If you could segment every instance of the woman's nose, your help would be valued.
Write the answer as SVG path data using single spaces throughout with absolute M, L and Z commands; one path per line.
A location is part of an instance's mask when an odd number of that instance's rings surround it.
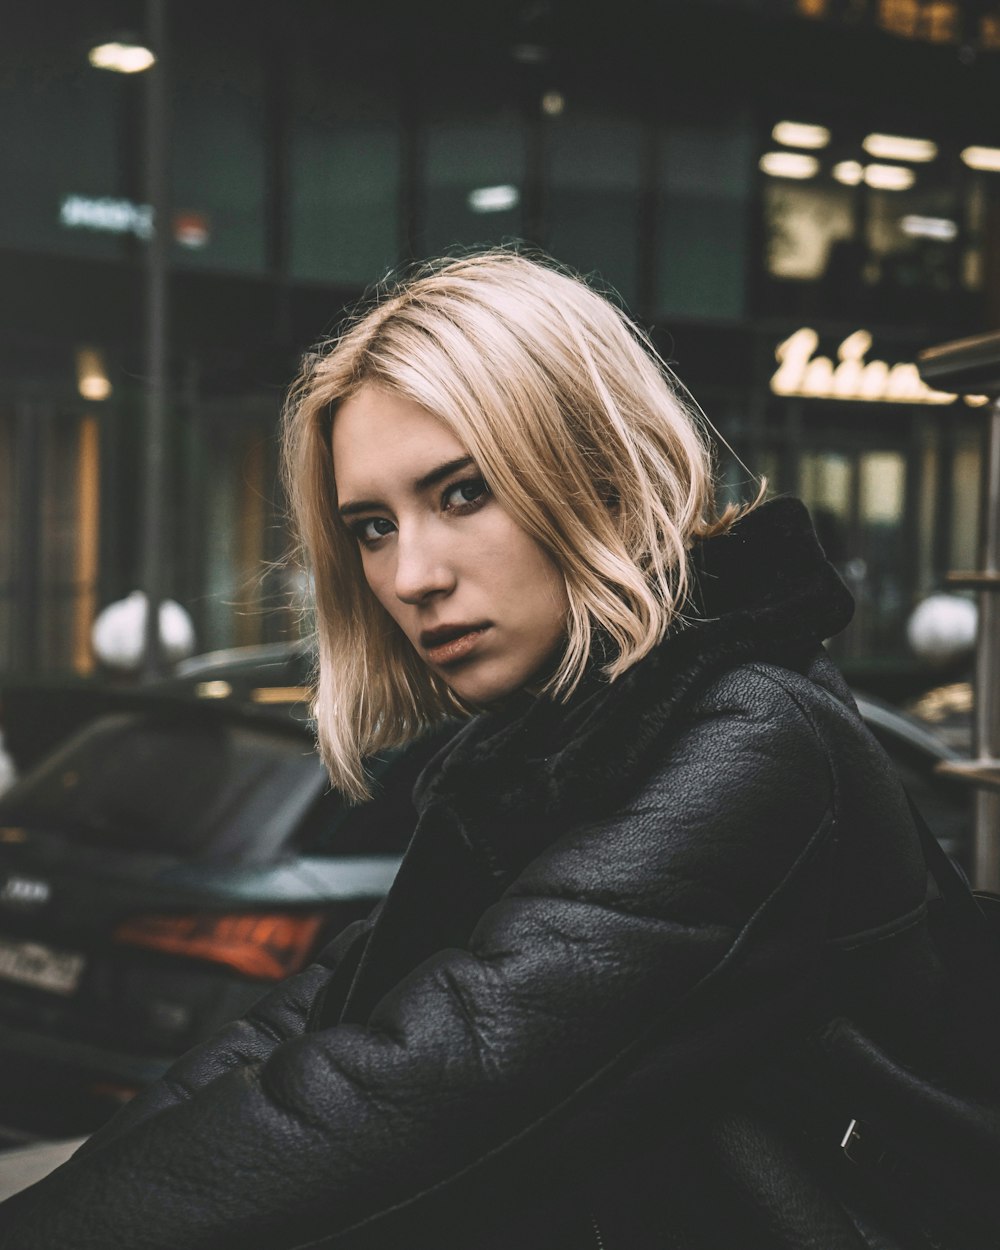
M 401 601 L 410 604 L 419 604 L 434 595 L 443 595 L 451 592 L 455 585 L 455 574 L 446 552 L 437 547 L 426 534 L 406 536 L 400 531 L 397 540 L 397 560 L 395 572 L 395 593 Z

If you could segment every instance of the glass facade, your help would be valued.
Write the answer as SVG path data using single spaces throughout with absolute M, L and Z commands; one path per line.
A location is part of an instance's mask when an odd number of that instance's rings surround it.
M 801 492 L 860 602 L 844 654 L 903 653 L 902 624 L 917 595 L 939 586 L 946 567 L 975 565 L 980 425 L 977 415 L 772 392 L 775 347 L 803 327 L 818 326 L 832 371 L 840 348 L 857 330 L 877 336 L 869 356 L 904 363 L 921 346 L 1000 323 L 1000 173 L 967 164 L 967 145 L 1000 143 L 980 107 L 934 109 L 933 126 L 905 125 L 871 69 L 888 45 L 949 43 L 947 6 L 736 1 L 672 6 L 670 24 L 600 21 L 559 4 L 467 13 L 458 25 L 430 12 L 398 11 L 391 21 L 306 0 L 292 11 L 222 2 L 209 12 L 172 8 L 171 187 L 174 412 L 171 421 L 167 578 L 173 595 L 189 605 L 204 649 L 279 637 L 295 629 L 294 585 L 276 482 L 275 429 L 282 391 L 299 357 L 361 293 L 401 263 L 479 245 L 524 241 L 587 274 L 648 326 L 739 454 L 778 491 Z M 10 66 L 0 84 L 5 166 L 16 192 L 0 202 L 0 258 L 67 265 L 64 288 L 9 281 L 0 352 L 14 398 L 0 420 L 0 668 L 26 652 L 11 606 L 25 584 L 38 613 L 32 652 L 45 667 L 87 667 L 86 630 L 95 609 L 138 585 L 142 442 L 141 263 L 151 223 L 142 199 L 143 80 L 97 72 L 83 62 L 90 27 L 77 6 L 53 5 L 72 19 L 64 47 L 44 60 L 42 18 L 35 18 L 34 69 Z M 848 7 L 876 42 L 856 45 L 856 90 L 808 80 L 815 32 L 844 34 Z M 110 360 L 115 399 L 91 405 L 55 386 L 79 342 L 94 343 Z M 33 548 L 13 500 L 23 464 L 38 487 L 39 536 Z M 32 452 L 17 411 L 18 384 L 30 378 L 46 434 Z M 922 155 L 878 156 L 867 140 L 878 133 L 926 143 Z M 815 142 L 776 137 L 779 121 L 798 121 L 827 136 Z M 723 456 L 728 490 L 746 494 L 748 471 Z M 27 552 L 43 572 L 13 583 Z M 727 48 L 732 32 L 745 34 L 744 48 Z

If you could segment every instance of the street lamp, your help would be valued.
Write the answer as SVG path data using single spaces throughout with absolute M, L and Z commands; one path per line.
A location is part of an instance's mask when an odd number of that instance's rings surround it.
M 133 35 L 121 33 L 116 38 L 92 47 L 87 57 L 94 68 L 132 75 L 155 68 L 145 81 L 143 154 L 145 170 L 145 199 L 151 215 L 152 226 L 145 251 L 144 324 L 145 426 L 144 430 L 143 513 L 141 520 L 141 580 L 148 602 L 143 653 L 143 675 L 148 679 L 158 676 L 162 659 L 159 632 L 160 605 L 164 596 L 162 551 L 165 525 L 165 504 L 168 331 L 168 185 L 167 162 L 168 132 L 168 92 L 166 80 L 167 0 L 145 0 L 145 22 L 148 44 Z

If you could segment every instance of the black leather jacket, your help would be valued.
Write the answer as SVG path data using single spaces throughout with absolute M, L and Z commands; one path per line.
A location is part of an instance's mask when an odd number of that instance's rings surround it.
M 393 888 L 374 916 L 342 933 L 316 964 L 268 995 L 248 1017 L 188 1055 L 54 1174 L 0 1209 L 0 1244 L 7 1250 L 252 1250 L 313 1246 L 640 1250 L 673 1246 L 863 1245 L 822 1198 L 810 1208 L 782 1161 L 766 1160 L 775 1210 L 760 1217 L 742 1202 L 740 1147 L 719 1154 L 714 1128 L 753 1083 L 777 1090 L 818 1021 L 848 1012 L 889 1033 L 911 1029 L 933 992 L 935 964 L 924 937 L 925 867 L 892 766 L 862 725 L 843 682 L 819 645 L 850 620 L 851 598 L 821 553 L 802 505 L 787 498 L 765 505 L 698 551 L 697 616 L 611 686 L 591 678 L 566 706 L 518 699 L 469 723 L 417 786 L 419 823 Z

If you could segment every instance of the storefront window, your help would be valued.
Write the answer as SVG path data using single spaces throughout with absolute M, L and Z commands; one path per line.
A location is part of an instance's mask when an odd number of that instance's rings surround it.
M 908 560 L 909 545 L 904 525 L 907 493 L 907 461 L 904 453 L 887 448 L 857 449 L 845 453 L 823 450 L 804 450 L 801 456 L 799 494 L 811 509 L 818 536 L 829 559 L 835 564 L 855 597 L 856 613 L 850 629 L 834 643 L 834 650 L 844 658 L 888 656 L 903 650 L 903 629 L 907 612 Z
M 922 317 L 926 322 L 961 321 L 974 313 L 969 294 L 982 288 L 982 230 L 974 227 L 984 216 L 983 206 L 965 192 L 966 179 L 933 139 L 871 132 L 858 137 L 831 125 L 811 128 L 826 136 L 807 149 L 782 138 L 782 126 L 776 126 L 759 158 L 765 263 L 757 297 L 761 313 L 807 317 L 823 316 L 857 320 L 866 316 L 900 324 Z

